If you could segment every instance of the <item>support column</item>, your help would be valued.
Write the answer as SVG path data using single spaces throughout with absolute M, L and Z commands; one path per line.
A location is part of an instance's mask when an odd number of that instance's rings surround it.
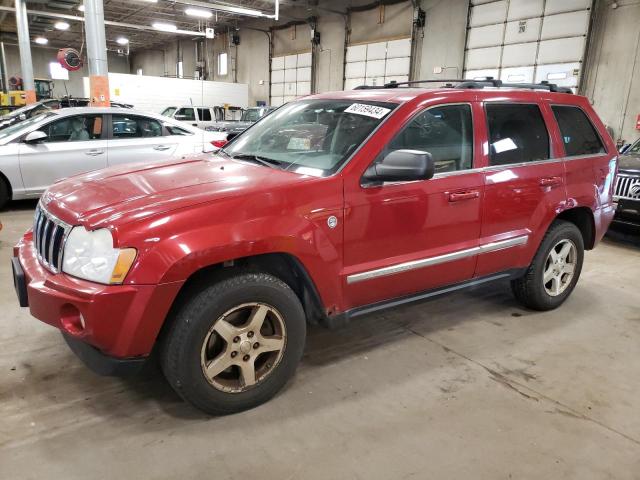
M 90 92 L 90 100 L 91 106 L 109 106 L 110 104 L 107 55 L 105 33 L 103 0 L 84 0 L 85 9 L 84 13 L 88 61 Z
M 28 105 L 36 102 L 36 96 L 33 70 L 33 66 L 30 47 L 30 38 L 28 22 L 26 2 L 23 0 L 15 0 L 15 12 L 21 67 L 21 74 L 23 85 L 23 89 L 25 92 L 25 100 Z

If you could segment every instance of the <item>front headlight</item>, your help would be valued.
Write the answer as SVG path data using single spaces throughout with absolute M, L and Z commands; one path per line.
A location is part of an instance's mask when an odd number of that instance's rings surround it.
M 80 225 L 72 229 L 66 240 L 63 259 L 62 271 L 70 275 L 91 281 L 107 284 L 121 284 L 126 276 L 136 257 L 136 250 L 132 248 L 118 249 L 113 247 L 113 239 L 109 229 L 101 229 L 90 232 Z

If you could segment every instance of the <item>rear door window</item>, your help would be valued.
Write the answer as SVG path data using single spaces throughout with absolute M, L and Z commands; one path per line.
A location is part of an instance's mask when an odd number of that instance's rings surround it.
M 538 106 L 534 104 L 517 104 L 487 103 L 485 107 L 489 131 L 490 155 L 490 165 L 494 166 L 514 164 L 550 159 L 549 136 L 541 112 Z
M 112 137 L 120 139 L 125 138 L 141 138 L 162 136 L 162 126 L 157 120 L 146 117 L 131 115 L 112 115 Z
M 211 121 L 211 113 L 209 109 L 207 108 L 197 108 L 198 112 L 199 120 L 202 121 Z
M 559 126 L 563 140 L 566 155 L 571 156 L 595 154 L 606 152 L 604 146 L 594 127 L 584 112 L 579 107 L 554 105 L 552 109 Z

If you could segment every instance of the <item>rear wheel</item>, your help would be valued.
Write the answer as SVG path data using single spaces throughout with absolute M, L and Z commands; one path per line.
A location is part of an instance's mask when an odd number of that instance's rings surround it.
M 268 400 L 277 393 L 294 373 L 302 355 L 306 333 L 306 321 L 302 306 L 297 296 L 286 284 L 273 276 L 261 273 L 246 273 L 224 280 L 205 288 L 187 302 L 177 315 L 164 341 L 161 357 L 162 368 L 169 383 L 183 398 L 207 413 L 217 415 L 233 413 L 254 407 Z
M 584 245 L 581 232 L 573 223 L 557 220 L 551 226 L 547 232 L 532 262 L 524 276 L 511 282 L 513 292 L 515 296 L 522 304 L 531 309 L 544 311 L 556 308 L 563 303 L 575 287 L 581 272 L 584 256 Z

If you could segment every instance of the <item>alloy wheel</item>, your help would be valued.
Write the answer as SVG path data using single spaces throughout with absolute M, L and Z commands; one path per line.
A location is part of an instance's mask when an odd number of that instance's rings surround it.
M 239 305 L 227 311 L 215 321 L 204 339 L 201 351 L 201 365 L 204 376 L 214 388 L 229 393 L 237 393 L 245 391 L 263 381 L 280 364 L 286 345 L 286 327 L 281 314 L 272 306 L 262 303 L 254 302 Z
M 571 240 L 563 239 L 554 246 L 550 251 L 545 264 L 543 279 L 544 287 L 547 294 L 554 297 L 562 294 L 569 286 L 573 279 L 577 261 L 577 249 L 575 245 Z

